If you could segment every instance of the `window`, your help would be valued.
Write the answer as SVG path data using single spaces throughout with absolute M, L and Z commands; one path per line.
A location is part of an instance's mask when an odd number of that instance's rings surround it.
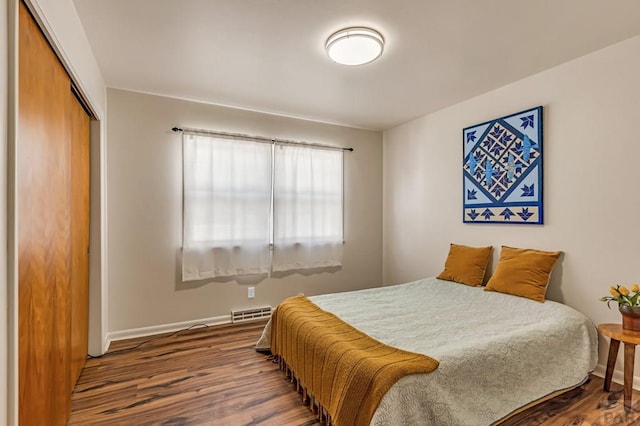
M 319 267 L 340 266 L 342 257 L 343 189 L 342 151 L 324 149 L 298 145 L 282 145 L 214 136 L 184 133 L 183 138 L 184 176 L 183 261 L 183 280 L 262 273 Z

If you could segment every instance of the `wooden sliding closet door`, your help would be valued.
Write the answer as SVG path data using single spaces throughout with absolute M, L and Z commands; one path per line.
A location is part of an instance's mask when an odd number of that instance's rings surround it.
M 88 268 L 88 118 L 72 94 L 70 79 L 24 4 L 19 3 L 18 116 L 16 153 L 18 246 L 18 294 L 19 342 L 18 347 L 19 425 L 65 425 L 70 412 L 72 390 L 87 354 Z

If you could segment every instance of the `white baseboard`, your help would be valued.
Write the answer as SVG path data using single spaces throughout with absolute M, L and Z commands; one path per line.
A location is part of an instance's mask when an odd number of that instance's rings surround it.
M 107 333 L 104 338 L 102 346 L 102 354 L 106 353 L 110 345 L 111 341 L 110 337 L 109 339 L 109 334 Z
M 201 324 L 206 324 L 207 326 L 231 323 L 230 315 L 221 316 L 208 318 L 153 326 L 116 331 L 107 333 L 106 339 L 107 349 L 110 342 L 114 341 L 147 336 L 178 331 L 184 329 Z
M 621 385 L 623 385 L 624 381 L 624 372 L 615 368 L 612 377 L 612 381 Z M 592 373 L 595 375 L 604 378 L 606 371 L 606 365 L 602 364 L 598 364 Z M 640 376 L 634 375 L 633 380 L 633 388 L 640 391 Z
M 98 353 L 97 353 L 89 351 L 88 354 L 89 357 L 99 357 L 105 354 L 107 351 L 111 342 L 108 335 L 106 335 L 103 340 L 102 343 L 100 350 L 102 350 Z

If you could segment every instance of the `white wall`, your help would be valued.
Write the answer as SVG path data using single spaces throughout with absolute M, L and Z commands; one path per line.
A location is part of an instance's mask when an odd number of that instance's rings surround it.
M 640 282 L 640 196 L 638 119 L 640 115 L 640 87 L 638 76 L 640 65 L 640 37 L 636 37 L 491 92 L 386 131 L 384 135 L 384 280 L 387 285 L 438 274 L 442 270 L 450 242 L 479 246 L 494 245 L 494 266 L 502 245 L 564 251 L 564 255 L 555 269 L 548 293 L 549 298 L 563 302 L 586 314 L 594 323 L 621 322 L 620 314 L 597 300 L 607 294 L 610 284 Z M 462 128 L 539 105 L 544 106 L 544 226 L 462 224 L 461 188 Z M 600 364 L 605 363 L 608 341 L 600 340 Z
M 131 329 L 166 325 L 204 319 L 227 319 L 231 309 L 277 304 L 285 297 L 302 293 L 309 295 L 379 286 L 382 282 L 382 133 L 355 129 L 120 90 L 108 89 L 108 136 L 107 163 L 108 186 L 109 330 L 122 338 Z M 354 152 L 345 154 L 345 240 L 343 268 L 339 271 L 310 274 L 293 274 L 259 281 L 222 279 L 181 283 L 179 256 L 182 237 L 182 170 L 181 135 L 170 130 L 174 125 L 354 147 Z M 256 285 L 256 299 L 247 299 L 248 284 Z

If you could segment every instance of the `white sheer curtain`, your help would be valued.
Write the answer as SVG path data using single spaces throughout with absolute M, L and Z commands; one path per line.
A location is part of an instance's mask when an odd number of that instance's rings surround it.
M 342 262 L 343 230 L 343 152 L 338 150 L 328 150 L 290 145 L 276 145 L 274 151 L 274 249 L 272 263 L 272 271 L 279 271 L 323 267 L 340 266 Z
M 183 134 L 184 178 L 183 249 L 182 276 L 184 281 L 216 277 L 260 273 L 268 273 L 270 264 L 270 254 L 269 247 L 271 234 L 270 217 L 271 208 L 272 146 L 268 144 L 250 141 L 228 140 L 218 137 Z

